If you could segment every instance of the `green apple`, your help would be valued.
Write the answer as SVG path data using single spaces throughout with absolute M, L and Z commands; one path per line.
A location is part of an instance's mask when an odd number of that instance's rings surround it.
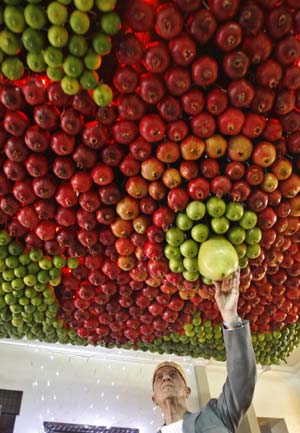
M 246 255 L 240 259 L 239 260 L 239 267 L 242 269 L 246 268 L 248 265 L 248 258 L 246 256 Z
M 176 226 L 181 230 L 186 231 L 191 229 L 193 225 L 193 221 L 189 218 L 187 214 L 183 212 L 179 212 L 176 217 Z
M 198 272 L 198 261 L 196 257 L 191 258 L 189 257 L 185 257 L 183 260 L 183 264 L 186 271 L 193 272 Z
M 8 255 L 8 250 L 7 246 L 1 246 L 0 244 L 0 258 L 5 259 Z
M 0 272 L 2 272 L 5 268 L 6 270 L 6 264 L 4 259 L 0 258 Z
M 246 257 L 249 258 L 253 259 L 257 258 L 260 254 L 261 250 L 261 248 L 259 244 L 250 244 L 252 245 L 247 245 Z
M 37 282 L 37 278 L 35 274 L 28 274 L 23 277 L 23 280 L 26 286 L 30 287 L 34 286 Z
M 8 252 L 12 255 L 14 256 L 18 256 L 22 253 L 23 249 L 23 245 L 16 241 L 12 241 L 8 246 Z
M 228 204 L 227 202 L 225 216 L 231 221 L 238 221 L 243 216 L 244 210 L 243 206 L 241 203 L 235 202 L 229 202 Z
M 248 210 L 246 210 L 241 218 L 238 222 L 241 227 L 247 230 L 251 229 L 256 226 L 257 220 L 257 216 L 255 212 Z
M 14 271 L 11 269 L 4 269 L 2 273 L 2 278 L 3 276 L 4 281 L 9 282 L 11 282 L 15 277 Z
M 14 273 L 17 278 L 22 278 L 27 274 L 27 270 L 25 266 L 21 265 L 17 266 L 14 270 Z
M 178 258 L 180 259 L 173 259 L 169 260 L 169 269 L 172 271 L 170 272 L 179 273 L 183 272 L 184 268 L 182 259 Z
M 213 196 L 209 198 L 206 203 L 206 209 L 208 214 L 212 217 L 220 217 L 225 214 L 226 208 L 226 204 L 224 200 L 215 196 Z
M 42 303 L 42 298 L 40 296 L 36 296 L 32 298 L 31 297 L 31 301 L 30 299 L 32 305 L 37 306 L 41 305 Z
M 1 231 L 0 234 L 0 245 L 3 246 L 8 245 L 11 240 L 11 239 L 10 235 L 6 232 L 5 231 Z
M 49 282 L 50 278 L 49 273 L 43 270 L 37 273 L 37 279 L 38 283 L 45 284 Z
M 79 265 L 79 263 L 77 259 L 75 258 L 68 258 L 67 261 L 67 267 L 73 270 L 73 269 L 77 269 Z
M 211 285 L 213 284 L 212 279 L 207 278 L 203 276 L 202 279 L 203 283 L 207 285 Z
M 63 256 L 59 255 L 55 255 L 54 257 L 53 255 L 53 264 L 56 268 L 60 269 L 64 267 L 65 265 L 66 267 L 66 262 L 67 262 L 65 258 Z
M 197 281 L 200 275 L 199 272 L 192 272 L 184 270 L 182 274 L 185 280 L 192 282 L 196 281 L 196 279 Z
M 231 227 L 228 232 L 227 235 L 228 240 L 234 245 L 239 245 L 243 243 L 245 239 L 246 235 L 246 230 L 239 226 L 233 226 L 235 227 Z
M 181 255 L 179 247 L 175 247 L 167 244 L 164 249 L 164 253 L 165 257 L 169 260 L 174 259 L 178 259 Z
M 19 278 L 14 278 L 16 279 L 12 280 L 11 285 L 14 291 L 15 290 L 20 290 L 24 288 L 25 286 L 23 279 Z
M 262 235 L 261 229 L 259 227 L 255 227 L 246 231 L 246 243 L 250 245 L 257 244 L 261 241 Z
M 192 258 L 197 256 L 199 248 L 199 246 L 197 242 L 192 239 L 186 239 L 180 246 L 180 252 L 184 258 L 185 257 Z
M 209 228 L 206 224 L 202 223 L 198 223 L 200 224 L 197 224 L 192 228 L 191 233 L 192 238 L 197 242 L 200 243 L 204 242 L 208 237 L 209 235 Z
M 50 280 L 57 279 L 55 278 L 60 278 L 61 276 L 61 271 L 58 269 L 54 267 L 49 270 L 49 272 Z
M 19 263 L 18 258 L 15 256 L 7 256 L 5 260 L 5 264 L 7 268 L 13 269 L 17 267 Z
M 198 221 L 202 219 L 205 215 L 206 211 L 206 207 L 204 203 L 200 201 L 196 201 L 196 200 L 189 203 L 186 208 L 186 213 L 190 219 L 194 221 Z
M 19 260 L 20 264 L 24 266 L 29 264 L 31 260 L 29 254 L 27 253 L 21 253 L 23 254 L 19 255 Z
M 52 261 L 51 258 L 45 257 L 38 261 L 39 267 L 43 270 L 47 270 L 51 269 L 53 264 L 52 265 Z
M 214 281 L 220 281 L 227 278 L 238 269 L 239 261 L 238 256 L 234 247 L 224 236 L 214 236 L 201 244 L 199 251 L 198 260 L 199 270 L 201 275 Z
M 43 253 L 41 249 L 32 249 L 29 253 L 29 257 L 31 261 L 36 262 L 40 261 L 43 257 Z
M 169 245 L 174 246 L 180 246 L 184 240 L 185 238 L 184 232 L 177 227 L 173 227 L 169 229 L 166 234 L 166 240 Z
M 230 224 L 227 218 L 223 216 L 219 217 L 213 217 L 211 221 L 211 226 L 213 230 L 216 234 L 223 234 L 227 232 L 229 228 Z
M 38 263 L 34 262 L 32 262 L 28 264 L 27 269 L 28 273 L 31 274 L 35 274 L 39 272 L 40 270 L 39 265 L 38 267 Z
M 235 248 L 239 258 L 240 259 L 246 255 L 247 247 L 248 246 L 244 243 L 242 243 L 238 245 L 235 245 Z

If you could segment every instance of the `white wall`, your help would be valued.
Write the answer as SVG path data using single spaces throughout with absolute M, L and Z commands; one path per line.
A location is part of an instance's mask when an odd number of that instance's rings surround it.
M 33 349 L 4 344 L 0 344 L 0 388 L 24 390 L 21 413 L 16 422 L 15 433 L 33 433 L 42 430 L 42 421 L 51 421 L 98 425 L 132 427 L 139 428 L 142 433 L 153 433 L 162 423 L 162 416 L 159 409 L 152 402 L 151 381 L 154 365 L 162 360 L 158 356 L 148 357 L 147 362 L 142 362 L 137 353 L 130 352 L 131 361 L 121 360 L 126 357 L 126 351 L 96 350 L 90 349 L 87 355 L 76 355 L 71 352 L 59 353 L 49 350 Z M 187 374 L 194 396 L 190 401 L 192 410 L 198 410 L 196 385 L 193 369 L 190 364 L 185 363 Z
M 280 369 L 275 367 L 274 369 L 267 369 L 266 371 L 258 370 L 258 376 L 253 403 L 254 409 L 257 417 L 284 418 L 288 429 L 289 433 L 300 433 L 300 380 L 299 376 L 294 369 Z M 208 366 L 207 371 L 211 394 L 213 397 L 217 397 L 219 393 L 219 385 L 225 380 L 226 374 L 223 366 L 213 365 L 215 366 Z
M 32 347 L 23 347 L 0 340 L 0 388 L 24 390 L 21 413 L 16 422 L 15 433 L 34 433 L 42 430 L 43 420 L 98 425 L 132 427 L 140 428 L 141 433 L 153 433 L 162 424 L 162 416 L 151 400 L 151 379 L 154 365 L 162 360 L 179 358 L 126 351 L 95 349 L 79 349 L 58 345 L 39 345 L 39 350 L 31 343 Z M 290 433 L 300 433 L 300 378 L 291 371 L 290 373 L 270 370 L 259 376 L 255 393 L 254 406 L 257 417 L 285 418 Z M 211 395 L 216 398 L 221 391 L 226 375 L 224 363 L 213 362 L 206 365 Z M 186 370 L 192 391 L 190 402 L 190 410 L 195 411 L 199 408 L 196 382 L 193 367 L 195 360 L 184 358 L 180 360 Z

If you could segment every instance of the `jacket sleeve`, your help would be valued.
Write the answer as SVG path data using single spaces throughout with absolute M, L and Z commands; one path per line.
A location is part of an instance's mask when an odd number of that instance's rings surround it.
M 231 330 L 223 329 L 224 341 L 226 350 L 227 362 L 227 378 L 219 398 L 211 400 L 212 407 L 225 425 L 231 432 L 235 432 L 239 424 L 250 405 L 253 397 L 256 379 L 256 362 L 251 339 L 250 327 L 248 321 L 244 321 L 241 327 Z

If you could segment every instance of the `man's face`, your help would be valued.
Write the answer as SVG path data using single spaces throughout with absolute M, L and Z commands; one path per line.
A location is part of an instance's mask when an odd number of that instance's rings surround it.
M 191 392 L 190 388 L 186 385 L 184 380 L 176 368 L 168 366 L 164 366 L 158 370 L 155 375 L 153 387 L 154 387 L 153 397 L 153 401 L 160 406 L 165 400 L 171 399 L 186 400 Z

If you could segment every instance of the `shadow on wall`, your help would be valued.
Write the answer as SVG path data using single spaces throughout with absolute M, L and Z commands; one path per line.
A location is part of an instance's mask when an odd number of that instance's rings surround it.
M 289 433 L 285 422 L 284 419 L 272 418 L 258 418 L 259 424 L 261 429 L 261 433 Z

